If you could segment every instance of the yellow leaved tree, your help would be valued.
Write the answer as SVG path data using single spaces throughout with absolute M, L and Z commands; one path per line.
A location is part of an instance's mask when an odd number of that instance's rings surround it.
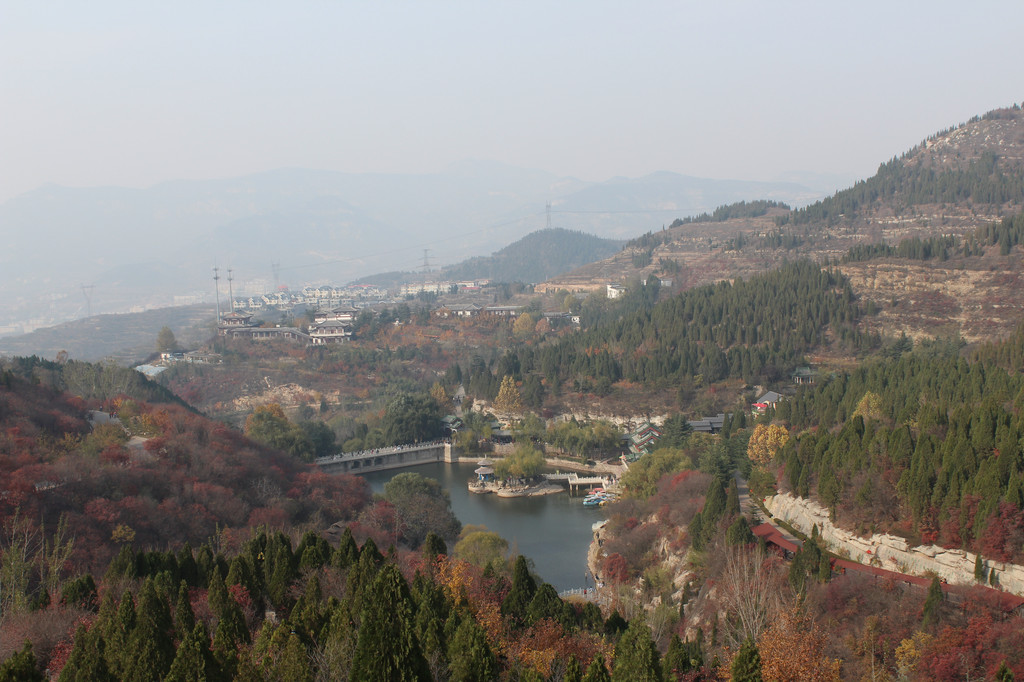
M 764 679 L 782 682 L 839 682 L 840 661 L 824 655 L 828 638 L 820 627 L 805 613 L 800 611 L 798 606 L 783 612 L 759 638 L 757 644 L 761 659 L 761 671 Z
M 523 408 L 520 391 L 511 375 L 505 375 L 502 380 L 498 393 L 493 405 L 495 410 L 501 413 L 521 413 Z
M 765 465 L 771 462 L 780 449 L 786 444 L 789 438 L 789 434 L 785 427 L 775 424 L 766 425 L 758 424 L 755 428 L 749 440 L 747 453 L 750 460 L 756 464 Z

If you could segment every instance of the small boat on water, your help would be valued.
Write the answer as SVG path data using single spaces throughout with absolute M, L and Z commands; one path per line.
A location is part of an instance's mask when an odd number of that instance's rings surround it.
M 593 491 L 583 499 L 583 505 L 589 507 L 598 506 L 602 506 L 608 502 L 616 500 L 618 496 L 612 493 L 601 490 L 599 491 Z

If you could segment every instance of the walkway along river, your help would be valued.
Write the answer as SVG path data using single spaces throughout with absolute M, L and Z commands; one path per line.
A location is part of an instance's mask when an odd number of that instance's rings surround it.
M 453 511 L 464 525 L 484 525 L 507 540 L 511 549 L 533 560 L 537 574 L 560 591 L 574 588 L 593 587 L 593 578 L 587 574 L 587 555 L 594 523 L 605 518 L 600 508 L 584 508 L 581 497 L 562 494 L 520 498 L 500 498 L 494 495 L 469 494 L 467 484 L 478 464 L 464 462 L 451 464 L 439 463 L 425 464 L 411 468 L 362 474 L 375 492 L 382 493 L 386 482 L 402 471 L 414 472 L 437 480 L 450 492 Z

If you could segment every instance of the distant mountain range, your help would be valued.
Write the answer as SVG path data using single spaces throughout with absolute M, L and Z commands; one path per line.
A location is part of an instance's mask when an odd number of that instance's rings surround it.
M 631 237 L 686 215 L 696 214 L 741 199 L 770 198 L 801 206 L 824 194 L 795 183 L 759 183 L 695 178 L 669 173 L 591 183 L 491 162 L 464 162 L 432 175 L 356 174 L 296 169 L 285 169 L 225 180 L 168 182 L 147 189 L 43 187 L 0 204 L 0 272 L 0 334 L 20 331 L 22 325 L 54 324 L 87 314 L 213 299 L 212 267 L 232 268 L 235 293 L 287 284 L 294 288 L 307 283 L 342 283 L 377 272 L 417 269 L 427 249 L 428 263 L 450 264 L 493 251 L 548 225 L 584 231 L 605 238 Z

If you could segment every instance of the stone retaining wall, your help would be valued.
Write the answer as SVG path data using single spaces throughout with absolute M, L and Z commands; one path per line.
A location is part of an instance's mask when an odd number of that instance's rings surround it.
M 851 560 L 913 575 L 923 575 L 928 572 L 933 572 L 950 583 L 967 585 L 975 583 L 974 573 L 976 554 L 962 550 L 951 550 L 934 545 L 910 547 L 905 539 L 887 534 L 875 534 L 867 538 L 862 538 L 846 530 L 833 526 L 828 511 L 813 501 L 796 497 L 788 492 L 765 498 L 765 506 L 771 514 L 808 536 L 812 535 L 812 526 L 817 525 L 819 534 L 834 553 L 848 556 Z M 987 569 L 995 572 L 998 585 L 1003 589 L 1019 595 L 1024 594 L 1024 566 L 986 560 Z

